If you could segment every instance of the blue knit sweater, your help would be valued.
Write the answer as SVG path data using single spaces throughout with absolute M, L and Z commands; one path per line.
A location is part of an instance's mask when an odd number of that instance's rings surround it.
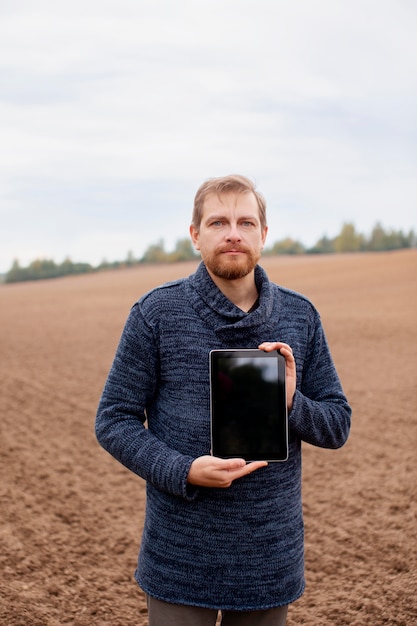
M 202 263 L 194 275 L 159 287 L 145 295 L 133 307 L 126 323 L 101 399 L 96 420 L 96 435 L 101 445 L 120 462 L 147 481 L 147 507 L 138 565 L 135 576 L 142 589 L 150 595 L 169 602 L 215 608 L 242 610 L 265 609 L 290 603 L 302 594 L 304 587 L 304 546 L 301 495 L 301 441 L 326 448 L 339 448 L 346 441 L 350 426 L 350 409 L 341 387 L 328 347 L 318 313 L 305 297 L 271 283 L 260 265 L 255 268 L 255 278 L 260 297 L 258 308 L 250 314 L 240 310 L 219 291 Z M 283 463 L 274 463 L 234 482 L 229 489 L 198 488 L 187 484 L 187 476 L 191 463 L 196 457 L 210 453 L 209 350 L 225 348 L 254 348 L 267 340 L 287 342 L 293 349 L 297 367 L 297 388 L 289 420 L 289 460 Z

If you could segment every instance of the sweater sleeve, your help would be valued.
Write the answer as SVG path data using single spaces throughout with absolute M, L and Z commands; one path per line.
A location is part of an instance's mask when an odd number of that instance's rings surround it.
M 159 490 L 191 500 L 196 494 L 196 489 L 187 484 L 187 477 L 193 458 L 170 448 L 146 427 L 146 408 L 152 400 L 156 391 L 158 376 L 158 348 L 152 328 L 148 325 L 141 314 L 139 304 L 135 304 L 126 322 L 99 404 L 95 424 L 96 437 L 101 446 L 127 468 L 155 486 Z
M 333 361 L 318 313 L 315 311 L 314 321 L 311 326 L 313 330 L 310 336 L 300 378 L 297 385 L 292 409 L 289 416 L 290 427 L 300 439 L 316 446 L 335 449 L 343 446 L 349 435 L 351 416 L 351 409 L 345 396 Z

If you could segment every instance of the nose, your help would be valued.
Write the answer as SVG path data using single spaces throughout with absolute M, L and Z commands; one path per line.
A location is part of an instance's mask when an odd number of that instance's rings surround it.
M 230 227 L 229 231 L 226 236 L 226 241 L 232 243 L 241 241 L 241 237 L 237 227 L 237 224 L 231 224 Z

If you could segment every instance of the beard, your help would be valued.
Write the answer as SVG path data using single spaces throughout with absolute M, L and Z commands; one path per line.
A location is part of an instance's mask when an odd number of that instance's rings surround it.
M 245 255 L 231 256 L 225 255 L 221 252 L 214 252 L 203 259 L 204 262 L 208 270 L 214 275 L 219 278 L 230 280 L 234 280 L 242 278 L 246 276 L 253 271 L 261 255 L 249 250 L 245 250 Z

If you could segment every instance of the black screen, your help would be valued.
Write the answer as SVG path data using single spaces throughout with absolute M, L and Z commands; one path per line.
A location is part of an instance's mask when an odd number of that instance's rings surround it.
M 277 352 L 268 353 L 257 350 L 215 350 L 210 353 L 211 367 L 211 417 L 212 451 L 214 455 L 226 458 L 239 457 L 248 460 L 286 460 L 288 453 L 286 397 L 285 390 L 285 358 Z

